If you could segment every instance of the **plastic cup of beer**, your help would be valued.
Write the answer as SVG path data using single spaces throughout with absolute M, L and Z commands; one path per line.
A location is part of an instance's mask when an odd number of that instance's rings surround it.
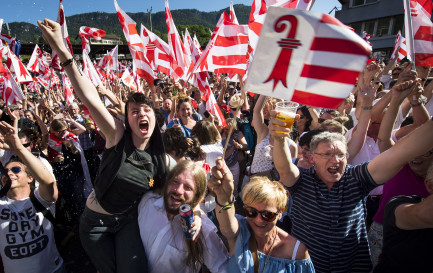
M 278 126 L 281 127 L 288 128 L 292 128 L 294 122 L 297 109 L 299 106 L 299 104 L 294 102 L 287 101 L 283 101 L 281 102 L 277 102 L 275 110 L 277 113 L 276 118 L 280 120 L 285 122 L 287 124 L 284 126 Z M 278 131 L 276 131 L 282 133 L 284 132 Z

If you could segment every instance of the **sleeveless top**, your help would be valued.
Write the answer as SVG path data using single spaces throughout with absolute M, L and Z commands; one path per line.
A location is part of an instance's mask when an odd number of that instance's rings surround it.
M 235 273 L 239 272 L 246 273 L 254 273 L 254 264 L 251 252 L 249 248 L 249 239 L 251 235 L 248 228 L 247 219 L 239 215 L 235 215 L 239 223 L 239 233 L 236 240 L 234 253 L 229 260 L 229 273 Z M 315 271 L 310 257 L 302 260 L 295 260 L 297 249 L 299 242 L 298 240 L 293 251 L 292 259 L 284 259 L 270 256 L 264 273 L 293 273 L 297 272 L 308 273 L 314 273 Z M 258 251 L 259 268 L 259 272 L 263 271 L 265 261 L 268 256 Z
M 148 148 L 144 151 L 137 149 L 133 144 L 132 138 L 131 134 L 127 131 L 117 145 L 105 150 L 103 156 L 98 175 L 95 180 L 95 194 L 101 206 L 108 212 L 114 214 L 122 214 L 138 206 L 141 198 L 148 190 L 161 187 L 163 186 L 166 171 L 165 154 L 160 137 L 159 130 L 155 130 L 150 140 Z

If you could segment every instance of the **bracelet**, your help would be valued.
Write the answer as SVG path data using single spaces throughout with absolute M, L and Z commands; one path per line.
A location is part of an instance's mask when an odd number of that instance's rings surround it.
M 369 105 L 371 106 L 362 106 L 361 109 L 364 110 L 372 110 L 373 108 L 373 106 Z
M 231 208 L 236 200 L 234 194 L 233 197 L 232 201 L 228 204 L 224 206 L 220 204 L 217 200 L 217 197 L 215 197 L 215 201 L 217 205 L 221 207 L 221 209 L 219 211 L 220 214 L 223 210 L 227 210 Z
M 73 58 L 69 59 L 64 62 L 60 62 L 60 66 L 62 67 L 66 67 L 67 66 L 73 62 Z

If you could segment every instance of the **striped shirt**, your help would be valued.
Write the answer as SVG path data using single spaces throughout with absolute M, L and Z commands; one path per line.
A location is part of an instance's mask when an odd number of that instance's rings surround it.
M 315 268 L 317 272 L 370 272 L 372 267 L 365 223 L 365 198 L 371 190 L 377 186 L 367 170 L 368 162 L 357 166 L 347 165 L 345 172 L 340 181 L 336 182 L 330 190 L 315 174 L 315 168 L 307 169 L 300 168 L 300 177 L 293 187 L 289 188 L 293 201 L 291 216 L 293 222 L 292 235 L 306 244 Z

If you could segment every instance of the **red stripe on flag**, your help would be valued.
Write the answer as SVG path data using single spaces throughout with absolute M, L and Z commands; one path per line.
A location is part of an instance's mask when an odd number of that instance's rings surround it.
M 161 60 L 165 61 L 170 62 L 170 59 L 168 55 L 164 53 L 159 53 L 158 55 L 158 59 Z
M 429 26 L 420 26 L 418 30 L 414 36 L 414 40 L 421 40 L 431 42 L 433 42 L 433 27 Z
M 359 74 L 359 71 L 348 70 L 337 68 L 327 67 L 323 66 L 309 65 L 305 64 L 300 76 L 302 77 L 328 81 L 337 82 L 345 84 L 355 84 L 357 78 Z
M 229 73 L 238 74 L 242 74 L 242 75 L 246 73 L 246 70 L 242 69 L 235 68 L 229 67 L 225 67 L 227 68 L 222 68 L 214 69 L 214 73 Z
M 224 56 L 212 56 L 212 61 L 214 65 L 218 65 L 231 66 L 241 64 L 246 64 L 247 61 L 246 56 L 247 55 L 226 55 Z
M 248 36 L 227 36 L 229 37 L 223 36 L 218 36 L 214 44 L 214 46 L 228 47 L 237 45 L 242 44 L 248 44 Z
M 433 54 L 429 53 L 415 53 L 415 62 L 417 66 L 433 66 Z
M 148 73 L 148 72 L 137 67 L 137 75 L 146 80 L 149 84 L 153 83 L 154 79 L 154 77 Z
M 315 107 L 319 107 L 329 109 L 337 109 L 344 100 L 344 98 L 335 98 L 321 95 L 313 94 L 308 92 L 297 90 L 295 90 L 293 96 L 291 100 L 302 104 L 309 105 Z
M 130 37 L 135 34 L 138 35 L 136 28 L 136 25 L 134 24 L 128 24 L 128 28 L 129 34 Z
M 372 51 L 368 47 L 364 47 L 362 44 L 348 40 L 344 39 L 334 38 L 326 38 L 316 37 L 313 42 L 311 46 L 310 50 L 325 51 L 330 52 L 343 53 L 359 55 L 368 55 Z

